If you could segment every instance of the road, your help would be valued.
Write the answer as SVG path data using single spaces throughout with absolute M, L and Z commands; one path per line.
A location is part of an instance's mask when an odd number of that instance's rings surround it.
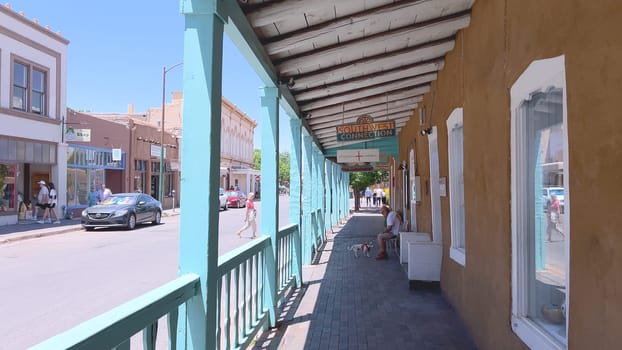
M 81 230 L 64 234 L 21 241 L 0 246 L 0 336 L 0 350 L 24 349 L 115 307 L 173 279 L 177 276 L 179 225 L 180 216 L 164 217 L 160 226 L 140 226 L 135 231 L 113 230 L 107 229 L 88 232 Z M 250 242 L 249 238 L 238 239 L 234 232 L 243 224 L 244 209 L 231 209 L 220 212 L 219 239 L 219 255 Z M 283 226 L 289 223 L 289 196 L 280 196 L 279 225 Z M 256 206 L 261 214 L 261 202 L 256 202 Z M 250 237 L 250 229 L 245 234 Z

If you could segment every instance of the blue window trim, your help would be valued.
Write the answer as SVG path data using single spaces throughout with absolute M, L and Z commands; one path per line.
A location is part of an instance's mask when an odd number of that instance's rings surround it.
M 92 165 L 77 164 L 68 162 L 66 166 L 74 168 L 95 169 L 106 169 L 121 170 L 125 170 L 126 162 L 126 152 L 122 150 L 122 157 L 121 162 L 119 166 L 110 166 L 94 164 Z M 112 154 L 112 150 L 111 149 L 73 144 L 69 144 L 69 148 L 79 149 L 84 150 L 88 150 Z

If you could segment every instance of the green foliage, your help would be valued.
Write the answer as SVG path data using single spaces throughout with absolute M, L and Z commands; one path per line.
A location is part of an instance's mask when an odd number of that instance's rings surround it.
M 350 184 L 356 192 L 355 193 L 375 184 L 388 180 L 388 173 L 385 171 L 371 171 L 369 172 L 355 172 L 351 173 L 350 178 Z
M 287 152 L 282 152 L 279 156 L 279 184 L 282 185 L 288 185 L 290 181 L 290 154 Z
M 255 169 L 260 170 L 261 170 L 261 152 L 259 149 L 255 149 L 254 152 L 253 158 L 255 166 Z
M 279 156 L 279 167 L 278 171 L 279 179 L 279 185 L 288 185 L 290 181 L 290 154 L 287 152 L 282 152 Z M 256 170 L 261 170 L 261 150 L 255 148 L 253 157 L 255 166 Z

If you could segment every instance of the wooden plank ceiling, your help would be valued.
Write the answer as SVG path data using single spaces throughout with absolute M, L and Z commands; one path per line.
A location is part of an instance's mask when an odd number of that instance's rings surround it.
M 371 115 L 375 121 L 395 120 L 398 131 L 407 123 L 424 94 L 430 91 L 430 83 L 437 78 L 437 72 L 443 68 L 445 54 L 454 48 L 456 32 L 468 26 L 470 21 L 470 10 L 475 0 L 408 0 L 404 1 L 376 0 L 239 0 L 238 3 L 275 68 L 281 82 L 286 82 L 312 132 L 324 150 L 340 147 L 345 143 L 337 141 L 335 126 L 355 122 L 361 115 Z

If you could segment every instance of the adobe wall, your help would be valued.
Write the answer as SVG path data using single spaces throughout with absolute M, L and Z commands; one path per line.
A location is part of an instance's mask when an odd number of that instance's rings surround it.
M 441 284 L 443 291 L 467 324 L 478 347 L 484 349 L 522 349 L 526 347 L 511 330 L 511 283 L 510 94 L 510 87 L 533 60 L 565 55 L 568 117 L 569 161 L 568 193 L 570 230 L 569 349 L 614 348 L 622 343 L 622 333 L 618 330 L 622 321 L 622 237 L 619 233 L 622 220 L 618 212 L 622 183 L 618 178 L 622 153 L 622 122 L 619 116 L 619 97 L 622 84 L 622 42 L 619 38 L 622 4 L 616 0 L 604 0 L 594 3 L 530 0 L 478 1 L 474 4 L 470 26 L 457 36 L 456 47 L 447 57 L 445 67 L 422 103 L 426 108 L 430 125 L 437 125 L 441 177 L 448 176 L 446 119 L 455 107 L 464 107 L 464 180 L 466 227 L 466 268 L 449 259 L 450 230 L 448 197 L 441 197 L 442 207 L 444 252 Z M 419 174 L 422 178 L 423 201 L 417 206 L 419 230 L 430 232 L 429 162 L 427 140 L 418 134 L 420 128 L 416 110 L 414 116 L 400 134 L 400 160 L 408 160 L 409 145 L 415 144 Z

